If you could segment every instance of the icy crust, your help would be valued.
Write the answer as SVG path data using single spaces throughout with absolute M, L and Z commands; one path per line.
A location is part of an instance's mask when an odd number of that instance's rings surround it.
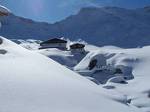
M 27 50 L 4 38 L 0 37 L 3 41 L 1 45 L 0 44 L 0 49 L 6 50 L 8 52 L 5 54 L 0 54 L 0 100 L 0 111 L 5 112 L 98 112 L 100 111 L 105 112 L 109 112 L 113 110 L 115 112 L 137 112 L 137 108 L 133 107 L 117 102 L 111 98 L 107 97 L 107 92 L 103 92 L 103 89 L 99 87 L 90 81 L 83 77 L 71 71 L 50 59 L 40 54 Z

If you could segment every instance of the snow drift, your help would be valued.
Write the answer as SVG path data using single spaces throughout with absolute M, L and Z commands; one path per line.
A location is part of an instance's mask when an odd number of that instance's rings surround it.
M 137 112 L 136 108 L 132 107 L 116 102 L 111 99 L 105 97 L 101 91 L 103 89 L 99 87 L 90 81 L 79 75 L 71 71 L 50 59 L 40 54 L 32 52 L 23 48 L 12 42 L 0 36 L 4 42 L 0 45 L 0 49 L 6 51 L 6 53 L 0 53 L 0 111 L 3 112 L 59 112 L 100 112 L 98 111 L 107 112 L 111 111 L 118 112 L 124 112 L 135 111 Z
M 73 68 L 79 73 L 81 72 L 95 79 L 91 79 L 93 80 L 97 83 L 101 82 L 102 84 L 106 83 L 103 87 L 107 89 L 111 89 L 110 93 L 114 91 L 119 92 L 115 94 L 121 93 L 123 95 L 127 96 L 130 100 L 129 99 L 130 104 L 135 106 L 140 109 L 146 111 L 144 112 L 149 112 L 150 108 L 150 100 L 149 96 L 150 92 L 149 93 L 150 88 L 149 83 L 150 77 L 149 72 L 150 74 L 149 64 L 150 66 L 150 54 L 149 49 L 150 51 L 150 46 L 146 46 L 142 48 L 124 49 L 122 49 L 106 47 L 99 48 L 98 50 L 93 50 L 77 65 Z M 110 66 L 117 69 L 119 69 L 123 72 L 120 74 L 113 74 L 104 69 L 103 71 L 98 71 L 90 73 L 90 75 L 86 72 L 91 72 L 86 69 L 88 69 L 88 65 L 93 58 L 93 57 L 98 56 L 99 56 L 99 58 L 97 58 L 97 60 L 104 60 L 106 59 L 106 66 L 112 65 Z M 104 58 L 100 57 L 101 56 L 102 54 Z M 117 82 L 121 82 L 120 84 Z M 103 61 L 102 62 L 103 65 Z

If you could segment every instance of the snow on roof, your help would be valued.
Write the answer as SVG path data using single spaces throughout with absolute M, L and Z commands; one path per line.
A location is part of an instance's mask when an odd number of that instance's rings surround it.
M 0 5 L 0 16 L 5 16 L 9 14 L 10 12 L 10 10 L 5 7 Z

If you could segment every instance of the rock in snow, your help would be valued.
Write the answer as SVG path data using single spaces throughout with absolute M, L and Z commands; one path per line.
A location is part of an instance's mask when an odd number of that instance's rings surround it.
M 5 7 L 0 5 L 0 15 L 3 14 L 4 15 L 8 15 L 10 12 L 10 10 Z

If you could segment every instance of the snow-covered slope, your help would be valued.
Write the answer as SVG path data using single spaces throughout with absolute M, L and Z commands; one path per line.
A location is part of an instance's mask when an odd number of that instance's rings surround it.
M 98 56 L 100 57 L 96 59 L 101 60 L 105 58 L 107 63 L 107 66 L 110 65 L 115 68 L 120 68 L 123 70 L 123 74 L 113 74 L 109 72 L 103 71 L 97 71 L 92 74 L 88 75 L 95 81 L 96 79 L 96 84 L 98 80 L 101 83 L 106 83 L 103 87 L 107 89 L 111 89 L 123 95 L 123 94 L 129 98 L 130 100 L 130 104 L 142 109 L 143 110 L 146 112 L 149 112 L 150 108 L 150 88 L 149 84 L 150 78 L 149 72 L 150 74 L 149 64 L 150 66 L 150 54 L 149 49 L 150 51 L 150 46 L 148 46 L 141 48 L 129 49 L 113 48 L 107 47 L 99 48 L 99 50 L 91 51 L 74 69 L 80 73 L 81 72 L 86 74 L 87 75 L 88 66 L 93 57 Z M 124 81 L 123 77 L 126 77 L 126 79 L 131 79 L 129 80 L 125 80 L 128 82 L 120 84 L 118 82 Z M 104 55 L 103 56 L 103 58 L 99 56 Z
M 100 93 L 104 94 L 108 97 L 117 101 L 134 106 L 140 109 L 140 111 L 148 112 L 150 109 L 150 97 L 149 99 L 150 93 L 149 81 L 150 79 L 149 72 L 150 72 L 149 68 L 150 62 L 150 56 L 149 49 L 150 51 L 150 46 L 142 47 L 144 48 L 124 49 L 112 46 L 98 47 L 92 45 L 86 44 L 86 48 L 85 46 L 86 51 L 90 51 L 89 52 L 79 63 L 76 59 L 77 57 L 69 52 L 70 51 L 63 51 L 56 49 L 54 49 L 32 50 L 32 52 L 40 53 L 53 59 L 61 64 L 70 68 L 74 67 L 71 65 L 76 65 L 73 70 L 79 73 L 84 76 L 88 79 L 91 80 L 97 84 L 99 84 L 99 89 L 102 87 L 106 89 L 107 90 L 101 90 L 100 89 Z M 88 66 L 91 60 L 96 59 L 97 59 L 100 67 L 102 65 L 105 66 L 104 70 L 100 69 L 100 70 L 97 69 L 89 70 Z M 122 70 L 123 74 L 114 74 L 114 69 L 119 68 Z M 32 47 L 35 44 L 31 43 L 30 43 Z M 110 70 L 105 70 L 105 69 L 109 69 Z
M 137 112 L 138 110 L 134 107 L 123 104 L 112 100 L 112 98 L 106 97 L 107 93 L 90 81 L 79 75 L 71 71 L 50 59 L 42 55 L 28 50 L 0 36 L 4 42 L 0 46 L 0 102 L 0 111 L 3 112 L 61 112 L 100 112 L 98 111 L 107 112 L 113 111 L 116 112 Z M 105 97 L 104 95 L 105 92 Z
M 29 39 L 24 40 L 20 39 L 12 39 L 12 41 L 27 49 L 30 50 L 38 50 L 40 47 L 40 43 L 43 42 L 39 40 Z

